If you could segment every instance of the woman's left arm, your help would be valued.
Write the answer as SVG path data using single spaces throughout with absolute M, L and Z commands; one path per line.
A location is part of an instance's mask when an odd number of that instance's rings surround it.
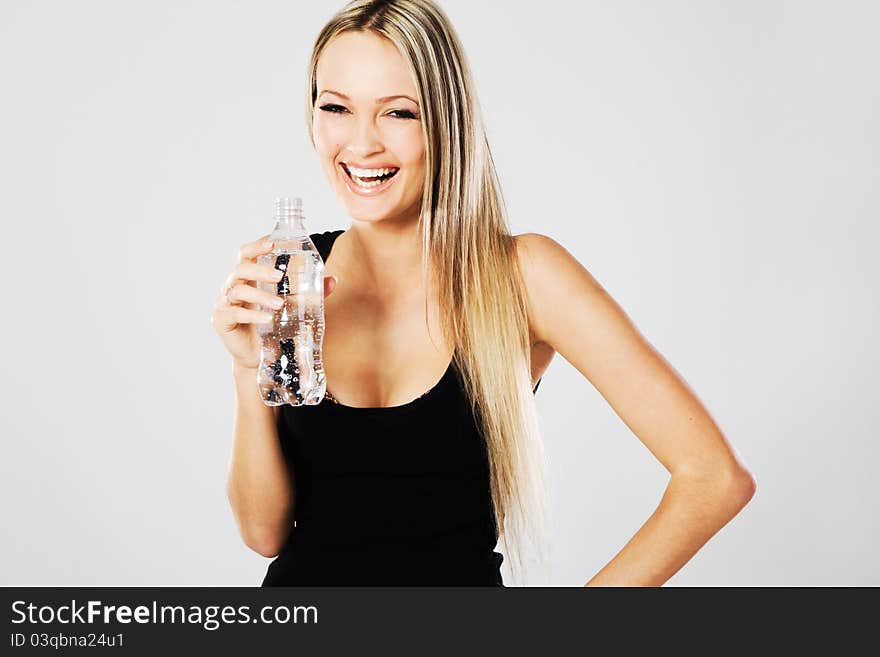
M 755 479 L 696 395 L 678 373 L 645 338 L 622 309 L 589 272 L 567 250 L 551 238 L 534 232 L 516 236 L 518 257 L 527 290 L 530 324 L 537 339 L 557 351 L 592 383 L 616 413 L 672 475 L 659 506 L 621 551 L 584 586 L 660 586 L 676 573 L 695 553 L 748 503 L 757 488 Z

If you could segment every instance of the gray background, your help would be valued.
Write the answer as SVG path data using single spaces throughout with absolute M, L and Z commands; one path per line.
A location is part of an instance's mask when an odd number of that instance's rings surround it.
M 873 2 L 540 2 L 444 1 L 472 63 L 515 233 L 538 231 L 558 240 L 594 274 L 699 395 L 758 478 L 758 492 L 749 505 L 670 580 L 669 585 L 878 585 L 878 398 L 877 295 L 878 191 L 878 4 Z M 225 476 L 231 446 L 233 389 L 228 357 L 209 323 L 213 303 L 241 244 L 269 231 L 275 196 L 303 195 L 310 232 L 349 226 L 309 146 L 303 116 L 304 75 L 311 43 L 340 2 L 4 2 L 0 20 L 3 264 L 3 348 L 0 585 L 255 585 L 270 562 L 242 545 L 225 496 Z M 557 355 L 536 395 L 549 459 L 555 537 L 552 585 L 580 586 L 611 559 L 655 509 L 669 475 L 579 372 Z

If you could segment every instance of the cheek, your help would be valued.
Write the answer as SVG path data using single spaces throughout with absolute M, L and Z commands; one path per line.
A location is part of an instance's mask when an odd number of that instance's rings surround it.
M 415 129 L 400 133 L 394 136 L 394 142 L 393 150 L 403 164 L 413 169 L 424 165 L 425 152 L 421 128 L 417 126 Z
M 317 152 L 322 155 L 334 157 L 338 151 L 345 142 L 345 130 L 338 125 L 330 122 L 319 120 L 317 117 L 313 123 L 313 133 Z

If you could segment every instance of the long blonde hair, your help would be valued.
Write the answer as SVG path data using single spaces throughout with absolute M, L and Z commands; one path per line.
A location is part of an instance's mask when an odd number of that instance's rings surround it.
M 353 0 L 329 20 L 314 43 L 307 79 L 306 116 L 310 139 L 314 145 L 312 126 L 317 91 L 315 70 L 322 51 L 332 39 L 347 31 L 371 31 L 392 41 L 406 62 L 417 87 L 426 151 L 426 173 L 419 218 L 424 280 L 433 265 L 444 335 L 455 345 L 454 359 L 488 451 L 494 520 L 514 580 L 520 580 L 527 540 L 539 561 L 543 559 L 546 501 L 543 470 L 544 454 L 531 382 L 529 326 L 521 272 L 468 63 L 456 33 L 445 13 L 431 0 Z

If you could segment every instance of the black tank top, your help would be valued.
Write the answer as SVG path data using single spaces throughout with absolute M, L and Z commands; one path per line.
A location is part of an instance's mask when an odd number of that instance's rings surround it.
M 498 539 L 491 499 L 487 452 L 453 361 L 437 384 L 415 400 L 395 407 L 350 407 L 325 398 L 315 406 L 279 406 L 278 435 L 296 486 L 294 526 L 285 545 L 268 567 L 262 586 L 387 586 L 418 585 L 503 586 L 500 568 L 504 556 L 494 550 Z M 343 229 L 309 235 L 326 262 L 333 243 Z

